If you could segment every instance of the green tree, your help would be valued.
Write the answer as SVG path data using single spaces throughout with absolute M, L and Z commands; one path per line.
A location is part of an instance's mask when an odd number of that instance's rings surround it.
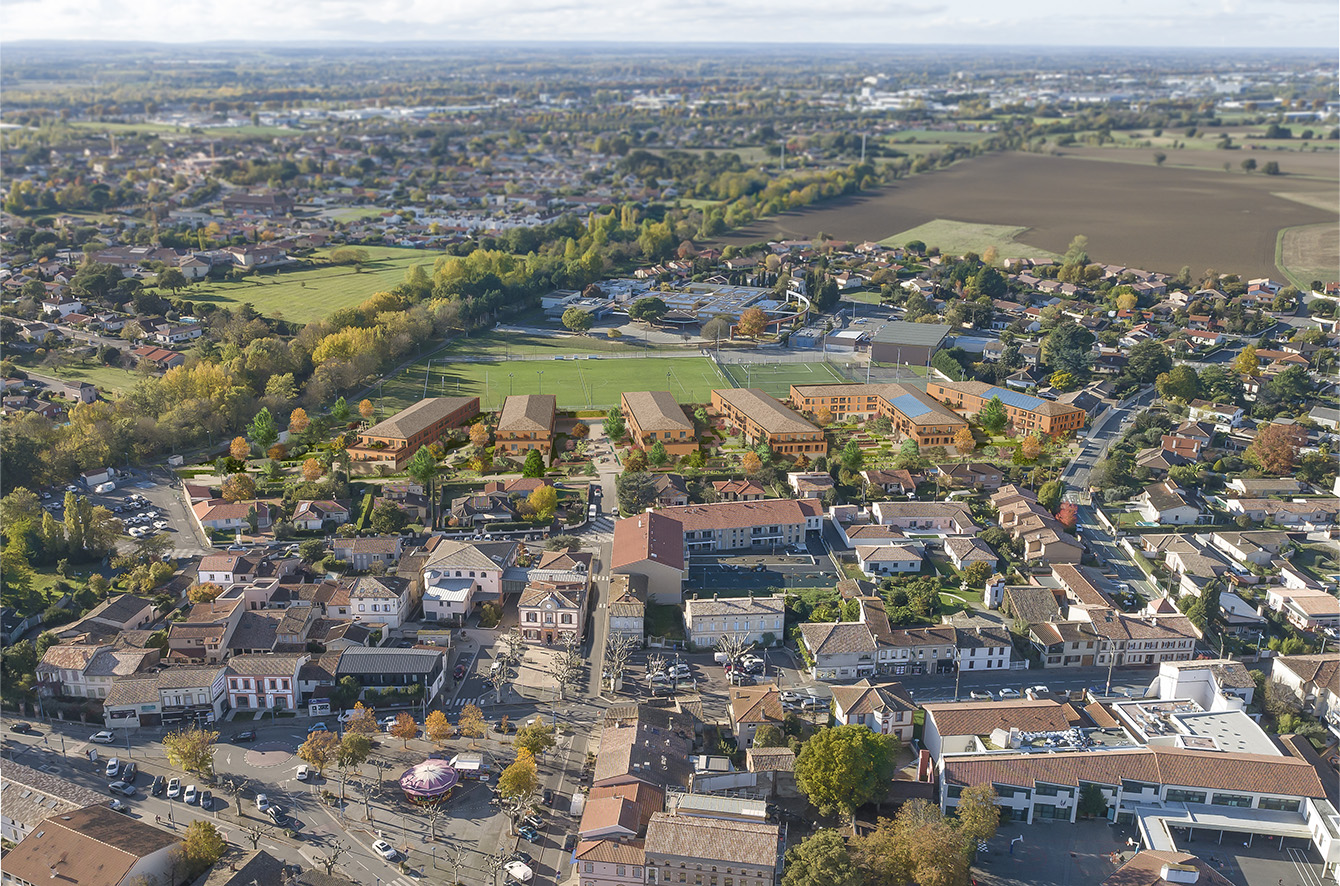
M 1008 292 L 1008 285 L 1006 279 L 998 270 L 988 265 L 984 265 L 973 278 L 968 287 L 969 295 L 974 298 L 984 296 L 994 299 L 1004 297 Z
M 324 774 L 326 768 L 335 761 L 339 749 L 340 739 L 337 735 L 328 731 L 322 730 L 309 734 L 297 752 L 297 756 L 316 769 L 319 774 Z
M 629 308 L 628 314 L 631 319 L 653 324 L 668 313 L 668 307 L 664 301 L 658 297 L 650 296 L 636 300 Z
M 982 406 L 977 415 L 977 419 L 988 433 L 994 436 L 1002 433 L 1008 422 L 1008 414 L 1004 405 L 1000 398 L 994 396 Z
M 343 424 L 347 423 L 351 420 L 352 412 L 345 399 L 342 395 L 335 402 L 331 410 L 331 416 L 337 422 Z
M 552 521 L 557 505 L 557 491 L 554 486 L 546 484 L 538 487 L 531 492 L 527 498 L 527 502 L 533 511 L 537 520 L 544 522 Z
M 544 476 L 545 468 L 542 453 L 537 449 L 530 449 L 527 454 L 522 469 L 522 476 L 526 478 L 539 478 Z
M 197 772 L 203 777 L 212 776 L 214 746 L 220 733 L 191 726 L 169 733 L 163 737 L 162 744 L 169 763 L 188 772 Z
M 369 521 L 373 530 L 379 534 L 396 534 L 410 524 L 410 517 L 396 502 L 384 499 L 374 507 Z
M 979 559 L 967 565 L 962 572 L 962 581 L 970 587 L 979 588 L 984 588 L 986 582 L 994 571 L 991 563 Z
M 515 736 L 514 743 L 518 748 L 523 748 L 537 757 L 555 746 L 554 730 L 552 725 L 546 724 L 537 720 L 518 729 Z
M 864 462 L 864 452 L 853 437 L 845 444 L 838 457 L 842 468 L 854 474 L 862 469 Z
M 523 799 L 535 793 L 539 787 L 538 768 L 533 754 L 522 747 L 518 752 L 516 761 L 506 768 L 499 777 L 497 785 L 498 794 L 503 798 L 514 801 Z
M 256 414 L 248 429 L 248 438 L 263 452 L 267 450 L 277 442 L 279 436 L 279 432 L 273 417 L 268 408 L 264 407 Z
M 564 326 L 571 331 L 578 333 L 587 333 L 594 324 L 594 316 L 589 312 L 576 307 L 569 307 L 564 312 L 561 319 Z
M 1081 784 L 1078 801 L 1078 811 L 1081 816 L 1088 817 L 1098 817 L 1106 815 L 1108 803 L 1099 785 L 1089 782 Z
M 1168 371 L 1172 368 L 1172 359 L 1167 349 L 1161 342 L 1152 339 L 1139 342 L 1128 353 L 1127 371 L 1131 376 L 1144 383 L 1153 382 L 1160 373 Z
M 1154 385 L 1159 395 L 1165 399 L 1177 400 L 1186 403 L 1200 396 L 1200 381 L 1195 369 L 1186 365 L 1177 365 L 1167 372 L 1159 374 Z
M 1240 165 L 1244 172 L 1251 173 L 1257 168 L 1257 161 L 1253 158 L 1250 157 L 1243 160 Z
M 1074 322 L 1068 320 L 1059 324 L 1049 332 L 1043 341 L 1042 356 L 1053 371 L 1065 371 L 1077 378 L 1085 378 L 1092 361 L 1091 347 L 1095 338 L 1090 331 Z
M 406 466 L 407 473 L 415 482 L 423 487 L 431 502 L 436 505 L 435 487 L 438 471 L 437 461 L 427 446 L 421 446 Z M 435 515 L 430 513 L 430 523 Z
M 784 733 L 776 726 L 766 723 L 757 727 L 752 738 L 752 746 L 758 748 L 788 747 L 788 740 Z
M 864 725 L 844 725 L 821 730 L 806 742 L 795 762 L 795 776 L 797 784 L 811 802 L 825 814 L 844 812 L 849 815 L 862 805 L 882 799 L 888 792 L 900 743 L 895 736 L 877 734 Z
M 222 857 L 228 845 L 212 822 L 196 818 L 187 826 L 183 839 L 183 851 L 186 859 L 192 870 L 202 872 L 216 864 Z
M 1052 480 L 1043 484 L 1038 489 L 1038 502 L 1044 506 L 1048 511 L 1054 514 L 1060 506 L 1064 492 L 1064 482 L 1059 480 Z
M 669 459 L 669 455 L 662 441 L 656 440 L 647 451 L 647 457 L 650 464 L 657 467 L 664 466 Z
M 715 342 L 721 339 L 729 340 L 731 323 L 729 318 L 717 316 L 705 323 L 701 329 L 702 338 L 709 342 Z
M 166 268 L 157 275 L 157 283 L 160 288 L 171 290 L 174 294 L 188 285 L 188 280 L 181 271 L 175 268 Z
M 604 432 L 610 440 L 617 440 L 623 437 L 626 432 L 626 426 L 621 412 L 618 407 L 613 407 L 607 413 L 603 424 Z
M 838 831 L 831 829 L 821 829 L 786 852 L 785 872 L 782 881 L 783 886 L 861 886 L 866 880 L 852 859 L 845 840 Z
M 955 810 L 958 829 L 966 839 L 970 852 L 980 842 L 989 841 L 996 834 L 1000 821 L 1000 809 L 997 804 L 998 796 L 991 784 L 980 784 L 965 788 L 962 792 Z
M 617 498 L 620 511 L 624 515 L 629 516 L 643 512 L 656 502 L 656 485 L 651 475 L 646 472 L 626 471 L 616 477 L 615 481 Z

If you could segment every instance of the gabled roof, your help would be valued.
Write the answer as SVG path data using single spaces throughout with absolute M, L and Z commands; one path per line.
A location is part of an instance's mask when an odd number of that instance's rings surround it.
M 687 419 L 683 409 L 669 391 L 643 391 L 641 392 L 623 392 L 623 399 L 638 426 L 648 431 L 681 430 L 693 432 L 693 423 Z
M 549 433 L 553 430 L 556 414 L 556 397 L 552 395 L 518 395 L 507 397 L 500 415 L 497 428 L 498 432 Z
M 1003 701 L 931 703 L 924 705 L 928 718 L 933 717 L 939 734 L 943 736 L 956 735 L 989 735 L 993 730 L 1017 728 L 1025 732 L 1060 731 L 1086 724 L 1079 712 L 1069 704 L 1047 699 L 1016 699 Z
M 473 404 L 477 412 L 479 402 L 477 397 L 435 397 L 426 398 L 362 432 L 364 436 L 408 439 L 459 410 Z
M 641 562 L 654 561 L 678 570 L 685 569 L 684 543 L 683 538 L 684 528 L 679 521 L 658 511 L 649 511 L 615 522 L 611 565 L 612 569 L 625 568 Z
M 731 686 L 730 691 L 730 710 L 732 723 L 738 724 L 763 724 L 768 723 L 781 724 L 786 718 L 780 702 L 780 694 L 775 685 L 752 687 Z
M 917 709 L 917 705 L 901 684 L 897 682 L 874 684 L 867 679 L 850 686 L 832 686 L 832 692 L 836 707 L 841 709 L 846 716 L 863 716 L 870 713 L 880 714 L 888 712 L 909 711 Z
M 99 804 L 47 818 L 5 856 L 5 874 L 31 883 L 49 883 L 55 878 L 64 883 L 82 886 L 115 886 L 123 881 L 141 859 L 180 842 L 176 836 Z
M 867 624 L 852 622 L 840 622 L 838 623 L 802 623 L 800 627 L 802 638 L 813 656 L 861 653 L 875 654 L 877 647 L 875 640 Z
M 778 865 L 779 825 L 763 824 L 657 812 L 648 826 L 645 848 L 648 855 L 670 855 L 705 860 L 725 861 L 771 871 Z

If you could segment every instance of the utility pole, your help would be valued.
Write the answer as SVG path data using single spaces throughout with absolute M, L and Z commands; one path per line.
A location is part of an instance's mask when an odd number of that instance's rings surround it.
M 862 132 L 861 141 L 861 164 L 864 165 L 866 156 L 866 134 Z
M 785 153 L 786 141 L 784 138 L 781 143 L 781 171 L 784 172 L 785 170 Z

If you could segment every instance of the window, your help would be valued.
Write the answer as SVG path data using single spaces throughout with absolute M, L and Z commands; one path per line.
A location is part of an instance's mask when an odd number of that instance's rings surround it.
M 586 862 L 584 865 L 584 873 L 594 873 L 594 866 L 592 862 Z
M 1244 795 L 1221 794 L 1217 793 L 1212 796 L 1211 805 L 1218 805 L 1235 807 L 1240 808 L 1251 808 L 1252 804 L 1252 797 Z
M 1295 799 L 1288 799 L 1273 797 L 1262 797 L 1258 804 L 1258 808 L 1262 809 L 1292 812 L 1298 812 L 1300 807 L 1300 801 Z
M 365 605 L 363 604 L 359 604 L 358 609 L 358 611 L 362 612 L 365 611 Z
M 626 876 L 626 867 L 623 865 L 616 865 L 616 875 L 620 877 Z

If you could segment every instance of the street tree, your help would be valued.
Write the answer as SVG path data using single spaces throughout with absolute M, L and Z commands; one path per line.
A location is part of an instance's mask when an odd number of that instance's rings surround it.
M 462 709 L 458 717 L 456 727 L 459 734 L 471 740 L 471 747 L 475 745 L 476 740 L 484 737 L 487 733 L 487 727 L 481 710 L 477 705 L 467 704 Z
M 538 478 L 543 477 L 545 470 L 543 457 L 539 450 L 535 449 L 530 449 L 527 454 L 524 461 L 522 471 L 522 476 L 526 478 Z
M 537 721 L 524 726 L 517 730 L 514 742 L 517 747 L 527 750 L 533 755 L 538 757 L 555 745 L 554 729 L 552 725 Z
M 402 748 L 407 748 L 408 739 L 417 737 L 419 730 L 418 724 L 412 715 L 406 712 L 401 712 L 397 716 L 389 731 L 391 735 L 402 739 Z
M 646 471 L 625 471 L 615 477 L 616 495 L 620 512 L 627 516 L 642 513 L 656 502 L 656 488 L 654 478 Z
M 348 721 L 345 725 L 345 733 L 358 733 L 366 735 L 373 735 L 381 732 L 375 717 L 375 712 L 365 707 L 361 701 L 355 703 Z
M 349 851 L 348 846 L 332 839 L 325 844 L 325 851 L 321 854 L 315 856 L 315 862 L 321 865 L 328 877 L 333 875 L 333 871 L 339 864 L 340 858 Z
M 299 748 L 297 754 L 300 758 L 317 769 L 318 773 L 324 775 L 325 769 L 335 761 L 339 748 L 340 740 L 337 735 L 329 731 L 321 730 L 310 734 Z
M 259 822 L 249 822 L 242 828 L 246 838 L 252 845 L 254 852 L 257 848 L 261 839 L 270 837 L 273 833 L 273 829 L 267 825 Z
M 970 427 L 965 425 L 955 434 L 954 441 L 955 447 L 961 455 L 967 456 L 973 453 L 976 449 L 976 442 L 975 437 Z
M 163 737 L 162 742 L 166 757 L 171 764 L 187 772 L 195 772 L 204 777 L 212 776 L 213 770 L 213 760 L 214 746 L 220 734 L 216 731 L 207 730 L 194 726 L 189 726 L 182 729 L 169 733 Z
M 428 739 L 441 748 L 447 740 L 451 738 L 455 731 L 445 714 L 439 710 L 431 711 L 425 721 L 425 733 Z
M 639 643 L 630 635 L 620 633 L 610 635 L 605 646 L 603 666 L 607 681 L 612 691 L 620 685 L 623 675 L 633 651 Z
M 346 731 L 340 740 L 334 761 L 341 771 L 341 801 L 345 800 L 345 788 L 350 770 L 355 770 L 366 762 L 371 754 L 373 746 L 371 739 L 364 733 L 351 733 Z
M 441 804 L 432 804 L 419 807 L 428 826 L 429 831 L 428 838 L 428 842 L 436 842 L 436 829 L 437 825 L 446 814 L 446 810 Z
M 825 814 L 844 813 L 849 818 L 859 806 L 882 799 L 887 794 L 894 769 L 899 743 L 896 737 L 875 733 L 863 725 L 842 725 L 821 730 L 805 743 L 795 763 L 795 776 L 797 784 L 811 802 Z
M 560 700 L 565 699 L 567 686 L 577 682 L 584 671 L 585 663 L 578 649 L 579 638 L 575 630 L 564 634 L 562 651 L 551 661 L 550 670 Z
M 649 689 L 654 676 L 664 672 L 668 664 L 669 660 L 666 655 L 659 653 L 654 653 L 648 656 L 645 672 Z
M 497 792 L 501 798 L 514 802 L 534 794 L 539 788 L 538 766 L 532 753 L 524 748 L 518 750 L 516 761 L 509 766 L 500 774 L 497 784 Z
M 557 506 L 557 491 L 554 486 L 545 484 L 534 489 L 527 498 L 527 503 L 533 509 L 536 521 L 547 523 L 553 519 Z
M 223 780 L 220 784 L 221 789 L 232 796 L 235 802 L 238 815 L 242 816 L 242 798 L 244 793 L 248 793 L 250 789 L 249 780 L 245 776 L 235 775 Z
M 726 655 L 729 661 L 733 664 L 753 649 L 755 645 L 754 641 L 749 640 L 747 635 L 742 633 L 727 633 L 719 637 L 715 648 Z
M 183 836 L 183 848 L 187 862 L 193 870 L 203 871 L 217 863 L 227 849 L 227 844 L 212 822 L 198 818 L 188 825 Z
M 251 450 L 250 444 L 244 436 L 237 436 L 230 442 L 230 456 L 237 461 L 243 461 L 249 457 Z

